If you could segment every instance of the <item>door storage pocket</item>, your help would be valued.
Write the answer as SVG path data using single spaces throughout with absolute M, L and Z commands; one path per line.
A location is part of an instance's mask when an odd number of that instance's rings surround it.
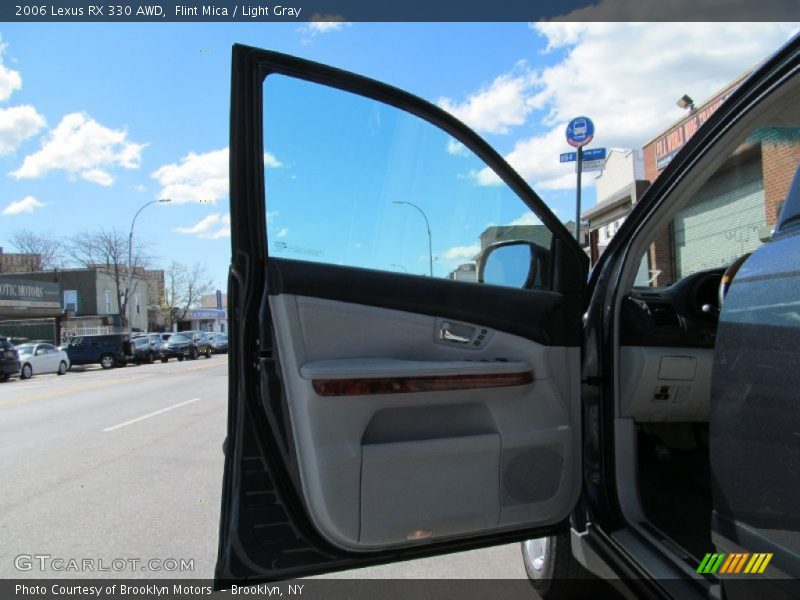
M 391 544 L 416 539 L 434 538 L 468 532 L 497 526 L 499 519 L 499 466 L 501 445 L 498 433 L 362 445 L 361 517 L 360 542 L 371 544 Z

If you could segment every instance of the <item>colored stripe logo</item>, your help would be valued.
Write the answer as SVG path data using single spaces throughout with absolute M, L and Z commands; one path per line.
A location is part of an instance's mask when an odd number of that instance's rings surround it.
M 773 553 L 733 553 L 729 554 L 723 553 L 707 553 L 698 567 L 696 572 L 700 574 L 762 574 L 773 557 Z

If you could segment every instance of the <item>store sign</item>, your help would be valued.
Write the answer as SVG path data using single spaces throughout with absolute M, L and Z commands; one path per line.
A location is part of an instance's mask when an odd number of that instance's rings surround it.
M 226 312 L 225 310 L 209 309 L 188 309 L 184 318 L 186 320 L 223 320 L 227 318 Z
M 654 141 L 656 166 L 660 171 L 672 160 L 677 153 L 697 131 L 736 89 L 737 85 L 722 94 L 700 109 L 691 114 L 687 118 Z
M 36 307 L 60 308 L 60 296 L 58 283 L 32 281 L 8 278 L 0 278 L 0 305 L 7 306 Z

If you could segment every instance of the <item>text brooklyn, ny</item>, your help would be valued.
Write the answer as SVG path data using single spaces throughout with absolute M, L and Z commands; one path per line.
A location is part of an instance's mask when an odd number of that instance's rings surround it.
M 299 19 L 302 11 L 302 7 L 293 7 L 281 5 L 239 5 L 232 7 L 208 5 L 197 6 L 177 5 L 175 8 L 175 17 L 230 17 L 234 18 L 238 16 L 254 18 L 267 17 L 278 17 Z

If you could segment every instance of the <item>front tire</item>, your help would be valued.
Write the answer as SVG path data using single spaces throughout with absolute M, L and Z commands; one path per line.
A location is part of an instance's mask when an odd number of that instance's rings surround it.
M 180 354 L 177 358 L 178 361 L 181 362 L 183 361 L 185 357 L 184 357 L 181 355 Z
M 29 379 L 31 378 L 33 373 L 31 365 L 26 363 L 22 367 L 20 375 L 20 379 Z
M 195 348 L 191 348 L 189 354 L 189 358 L 192 360 L 196 360 L 198 357 L 197 349 Z
M 115 365 L 115 361 L 114 357 L 110 354 L 103 354 L 100 359 L 100 364 L 103 369 L 112 369 Z
M 0 383 L 2 383 L 8 381 L 10 378 L 10 374 L 8 373 L 4 373 L 0 374 Z
M 602 582 L 580 564 L 572 554 L 570 536 L 569 532 L 553 536 L 529 540 L 521 543 L 524 566 L 532 586 L 543 600 L 559 600 L 573 598 L 589 598 L 602 597 L 602 590 L 598 589 Z
M 162 363 L 167 363 L 169 359 L 166 357 L 162 357 L 161 360 Z
M 58 375 L 65 375 L 68 370 L 68 369 L 67 365 L 65 361 L 61 361 L 59 365 L 59 368 L 57 372 Z
M 212 354 L 210 348 L 206 350 L 205 355 L 206 359 L 210 359 Z
M 151 365 L 155 362 L 155 358 L 154 353 L 150 352 L 147 356 L 147 364 L 151 364 Z

